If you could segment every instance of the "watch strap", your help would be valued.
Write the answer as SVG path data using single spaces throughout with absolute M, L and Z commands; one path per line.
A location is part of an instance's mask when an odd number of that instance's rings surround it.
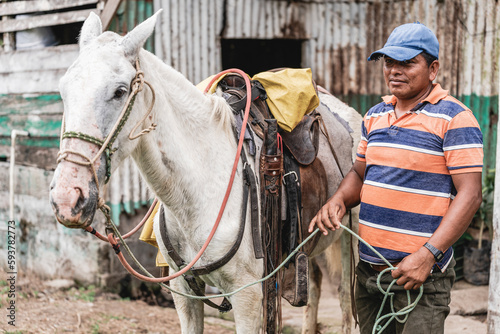
M 426 242 L 424 245 L 424 247 L 428 249 L 433 255 L 436 261 L 436 262 L 440 262 L 443 258 L 444 257 L 444 253 L 432 245 Z

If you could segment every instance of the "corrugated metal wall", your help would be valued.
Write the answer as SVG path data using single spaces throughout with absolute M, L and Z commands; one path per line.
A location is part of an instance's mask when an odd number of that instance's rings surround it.
M 440 59 L 441 67 L 437 81 L 472 109 L 481 125 L 485 139 L 485 163 L 488 169 L 494 167 L 496 148 L 496 128 L 498 113 L 498 61 L 500 54 L 499 32 L 497 27 L 500 23 L 500 5 L 494 0 L 395 0 L 391 1 L 373 0 L 309 0 L 154 0 L 154 9 L 164 8 L 155 38 L 155 53 L 195 83 L 222 69 L 220 40 L 225 39 L 264 39 L 287 38 L 303 40 L 302 67 L 311 67 L 316 81 L 359 111 L 364 114 L 370 106 L 380 101 L 380 96 L 388 93 L 384 82 L 380 63 L 367 63 L 366 59 L 372 51 L 382 47 L 391 31 L 400 24 L 417 21 L 425 24 L 435 32 L 441 44 Z

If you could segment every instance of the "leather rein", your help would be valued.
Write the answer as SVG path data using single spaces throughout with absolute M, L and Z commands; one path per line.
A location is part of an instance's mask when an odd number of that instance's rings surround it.
M 178 256 L 173 258 L 180 270 L 173 274 L 166 277 L 155 278 L 143 275 L 134 270 L 128 263 L 121 251 L 118 242 L 129 237 L 138 231 L 144 224 L 156 205 L 156 198 L 145 216 L 138 225 L 122 237 L 111 219 L 110 208 L 105 203 L 104 199 L 98 195 L 98 207 L 106 217 L 106 237 L 99 233 L 91 225 L 84 229 L 98 238 L 111 244 L 120 261 L 127 271 L 135 277 L 148 282 L 163 283 L 180 276 L 189 271 L 199 259 L 207 248 L 217 229 L 223 215 L 232 187 L 238 166 L 240 155 L 244 163 L 245 182 L 249 189 L 255 187 L 255 178 L 245 156 L 243 148 L 244 138 L 250 110 L 251 100 L 249 97 L 245 105 L 245 110 L 235 158 L 231 175 L 221 207 L 215 223 L 206 241 L 198 253 L 191 262 L 187 264 Z M 155 95 L 153 87 L 144 79 L 144 74 L 140 69 L 139 59 L 136 59 L 136 74 L 131 84 L 131 92 L 113 128 L 104 140 L 79 132 L 65 131 L 65 122 L 63 113 L 62 128 L 60 142 L 60 147 L 64 138 L 75 138 L 92 143 L 101 147 L 92 160 L 82 153 L 72 150 L 63 150 L 58 153 L 57 163 L 65 160 L 91 169 L 99 193 L 99 186 L 97 174 L 94 164 L 104 152 L 106 156 L 106 175 L 105 184 L 109 181 L 111 174 L 111 156 L 118 149 L 112 147 L 118 135 L 123 128 L 130 114 L 137 94 L 142 91 L 145 84 L 149 87 L 153 95 L 152 102 L 144 116 L 134 127 L 128 137 L 131 141 L 148 133 L 156 128 L 156 123 L 152 123 L 149 127 L 136 134 L 137 129 L 151 113 L 155 102 Z M 240 245 L 244 229 L 246 213 L 246 205 L 248 197 L 248 189 L 244 186 L 244 208 L 242 220 L 236 241 L 226 255 L 218 261 L 199 268 L 193 268 L 194 271 L 198 270 L 206 274 L 226 264 L 236 252 Z M 238 69 L 228 69 L 216 75 L 207 86 L 205 93 L 219 77 L 228 73 L 237 73 L 245 77 L 247 96 L 251 97 L 251 84 L 245 73 Z M 166 234 L 166 225 L 163 220 L 161 227 L 163 240 L 169 240 Z M 70 154 L 77 155 L 86 161 L 81 161 L 70 158 Z M 164 221 L 163 207 L 161 217 Z M 229 307 L 225 304 L 224 308 Z

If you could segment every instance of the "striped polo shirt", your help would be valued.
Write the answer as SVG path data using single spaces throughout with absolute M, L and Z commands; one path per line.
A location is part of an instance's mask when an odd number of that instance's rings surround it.
M 428 97 L 409 112 L 396 119 L 394 107 L 397 99 L 393 96 L 383 96 L 383 102 L 371 108 L 363 119 L 361 140 L 357 152 L 357 160 L 366 162 L 365 178 L 361 193 L 360 218 L 359 232 L 360 236 L 391 262 L 397 262 L 406 256 L 418 250 L 432 235 L 439 225 L 456 193 L 451 176 L 458 173 L 481 172 L 483 164 L 482 134 L 477 121 L 471 111 L 463 104 L 451 96 L 439 84 L 435 84 Z M 359 251 L 361 260 L 375 264 L 384 264 L 382 260 L 364 244 L 360 243 Z M 445 269 L 453 254 L 451 246 L 445 253 L 444 258 L 438 265 L 441 270 Z

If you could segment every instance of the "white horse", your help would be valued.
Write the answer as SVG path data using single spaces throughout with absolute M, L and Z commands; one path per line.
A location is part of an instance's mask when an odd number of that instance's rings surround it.
M 135 63 L 138 59 L 145 78 L 156 91 L 156 101 L 150 115 L 144 119 L 147 109 L 152 103 L 152 91 L 146 87 L 138 94 L 129 117 L 112 146 L 117 149 L 111 156 L 112 173 L 126 157 L 132 156 L 152 190 L 164 206 L 164 216 L 172 243 L 181 257 L 188 260 L 194 258 L 211 231 L 223 198 L 237 150 L 237 142 L 232 131 L 234 117 L 230 107 L 221 96 L 203 94 L 181 74 L 141 47 L 153 31 L 158 12 L 123 37 L 111 32 L 102 32 L 101 20 L 92 13 L 83 25 L 79 42 L 80 55 L 61 80 L 60 91 L 64 104 L 64 131 L 83 134 L 103 140 L 109 135 L 131 91 L 130 84 L 136 75 Z M 51 185 L 50 200 L 58 221 L 68 227 L 79 228 L 89 226 L 99 205 L 99 196 L 109 165 L 104 154 L 95 158 L 102 148 L 99 144 L 73 137 L 61 139 L 61 156 Z M 206 275 L 200 275 L 197 279 L 226 293 L 263 277 L 263 261 L 255 258 L 249 222 L 239 249 L 232 259 L 222 267 Z M 211 243 L 196 265 L 205 264 L 217 260 L 231 248 L 239 228 L 243 194 L 242 165 L 240 161 L 232 190 L 220 224 Z M 263 292 L 260 285 L 253 285 L 230 297 L 238 333 L 258 333 L 261 327 Z M 203 302 L 173 294 L 183 334 L 203 333 Z M 330 114 L 322 115 L 339 158 L 340 168 L 346 173 L 352 164 L 352 139 L 346 129 Z M 329 177 L 327 199 L 331 196 L 342 179 L 325 137 L 321 136 L 319 153 Z M 143 130 L 153 122 L 157 123 L 157 129 L 132 141 L 128 137 L 137 123 Z M 153 226 L 161 251 L 175 273 L 179 269 L 168 255 L 162 241 L 157 220 Z M 320 253 L 339 236 L 339 231 L 321 237 L 313 255 Z M 188 294 L 193 294 L 182 277 L 171 281 L 171 287 Z M 316 210 L 312 213 L 304 214 L 304 219 L 309 221 Z M 304 328 L 305 332 L 315 333 L 315 328 Z M 317 310 L 318 300 L 310 300 Z M 251 158 L 250 164 L 255 171 L 255 161 Z

